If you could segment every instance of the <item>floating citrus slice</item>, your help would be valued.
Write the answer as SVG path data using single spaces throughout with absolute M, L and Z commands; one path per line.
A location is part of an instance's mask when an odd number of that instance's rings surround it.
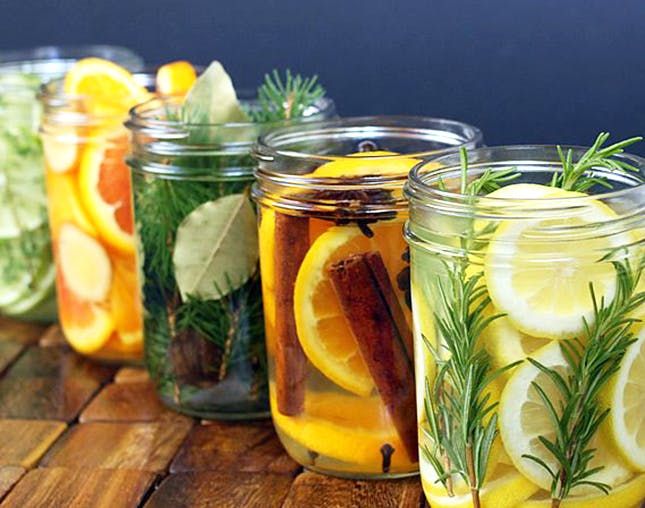
M 111 313 L 115 324 L 119 341 L 127 346 L 134 346 L 142 344 L 142 335 L 141 331 L 143 326 L 140 293 L 137 276 L 136 264 L 133 256 L 114 256 L 114 275 L 109 297 Z
M 398 154 L 394 152 L 384 151 L 372 151 L 368 152 L 361 152 L 349 154 L 347 157 L 352 157 L 356 159 L 339 158 L 326 163 L 316 169 L 311 175 L 312 177 L 345 178 L 371 176 L 405 176 L 421 160 L 417 159 L 402 157 Z
M 627 463 L 634 469 L 641 472 L 645 471 L 645 327 L 641 327 L 637 341 L 630 345 L 624 356 L 619 370 L 612 380 L 603 397 L 607 405 L 612 409 L 606 422 L 613 443 Z
M 540 441 L 539 436 L 554 441 L 556 431 L 542 400 L 534 385 L 539 385 L 555 408 L 560 408 L 561 395 L 547 374 L 543 372 L 529 362 L 525 362 L 517 368 L 503 389 L 499 409 L 499 423 L 500 433 L 505 450 L 516 468 L 528 479 L 543 489 L 550 490 L 551 476 L 542 466 L 527 458 L 526 455 L 534 456 L 541 460 L 553 470 L 557 470 L 557 464 L 554 457 Z M 599 432 L 592 440 L 592 447 L 597 450 L 588 468 L 602 466 L 602 469 L 589 477 L 589 481 L 601 482 L 613 487 L 621 484 L 630 478 L 632 474 L 619 459 L 610 452 Z M 558 342 L 552 342 L 530 356 L 545 366 L 557 370 L 566 378 L 568 367 Z M 577 486 L 572 489 L 571 495 L 595 495 L 597 490 L 589 486 Z
M 49 199 L 48 204 L 50 223 L 54 240 L 58 237 L 58 231 L 61 225 L 65 223 L 70 223 L 75 225 L 84 232 L 94 236 L 98 235 L 96 229 L 85 212 L 81 203 L 80 195 L 77 183 L 73 176 L 68 174 L 60 174 L 49 171 L 46 174 L 46 182 Z
M 304 412 L 300 416 L 292 417 L 282 415 L 275 407 L 275 397 L 271 396 L 272 414 L 277 428 L 302 446 L 321 455 L 350 463 L 366 465 L 373 464 L 375 470 L 380 471 L 383 458 L 380 450 L 386 443 L 394 448 L 391 465 L 392 469 L 409 467 L 412 465 L 408 459 L 403 446 L 393 426 L 386 408 L 378 396 L 366 397 L 358 397 L 329 392 L 311 392 L 307 393 Z M 272 386 L 271 394 L 276 393 Z
M 66 94 L 84 97 L 84 108 L 90 113 L 101 115 L 125 115 L 131 107 L 148 99 L 150 95 L 148 91 L 137 82 L 133 75 L 123 68 L 112 62 L 98 58 L 86 58 L 75 63 L 66 74 L 63 87 Z
M 91 354 L 101 349 L 108 341 L 114 329 L 114 325 L 109 312 L 99 304 L 83 301 L 71 291 L 67 285 L 62 271 L 58 269 L 56 279 L 57 292 L 59 307 L 59 316 L 65 336 L 73 348 L 84 354 Z
M 65 173 L 71 171 L 76 167 L 78 156 L 79 133 L 76 127 L 60 126 L 54 127 L 48 126 L 46 131 L 41 136 L 43 146 L 43 150 L 47 169 L 55 173 Z
M 124 159 L 127 151 L 127 138 L 123 136 L 104 142 L 97 142 L 89 144 L 85 149 L 81 158 L 79 181 L 80 195 L 84 206 L 102 238 L 111 246 L 124 253 L 133 253 L 135 249 L 133 232 L 134 228 L 131 195 L 131 187 L 129 171 Z
M 597 261 L 613 248 L 631 243 L 624 235 L 586 237 L 576 241 L 557 241 L 558 232 L 571 226 L 585 232 L 584 226 L 616 219 L 616 213 L 599 201 L 587 199 L 576 202 L 569 198 L 583 198 L 583 194 L 533 185 L 535 200 L 524 183 L 521 199 L 530 199 L 532 208 L 538 207 L 543 210 L 540 218 L 504 221 L 493 234 L 485 259 L 484 274 L 489 293 L 497 309 L 505 313 L 516 328 L 528 335 L 558 339 L 578 334 L 583 330 L 583 317 L 589 322 L 593 319 L 593 304 L 589 287 L 591 283 L 598 299 L 612 300 L 615 290 L 615 272 L 611 263 Z M 493 192 L 488 197 L 507 197 L 514 185 L 502 188 L 504 195 Z M 528 206 L 520 200 L 508 204 L 517 207 Z M 550 216 L 549 210 L 557 208 L 557 215 Z
M 313 365 L 331 380 L 350 392 L 363 396 L 369 395 L 374 387 L 373 382 L 328 276 L 327 270 L 330 265 L 353 254 L 375 251 L 380 252 L 393 285 L 397 288 L 396 277 L 405 266 L 402 255 L 406 247 L 401 231 L 402 223 L 398 222 L 382 222 L 370 226 L 375 235 L 371 238 L 366 237 L 357 226 L 336 226 L 330 228 L 315 240 L 304 259 L 297 276 L 294 293 L 294 304 L 297 332 L 302 348 Z M 404 296 L 400 290 L 398 295 L 405 309 Z
M 159 68 L 156 75 L 156 92 L 162 95 L 185 95 L 193 85 L 197 78 L 195 69 L 188 61 L 176 61 L 164 65 Z

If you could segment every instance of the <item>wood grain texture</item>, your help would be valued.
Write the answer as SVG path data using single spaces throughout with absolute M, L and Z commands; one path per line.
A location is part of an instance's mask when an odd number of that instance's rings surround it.
M 92 422 L 77 425 L 69 430 L 56 444 L 42 460 L 41 465 L 47 467 L 65 467 L 87 469 L 128 469 L 155 472 L 161 472 L 165 470 L 190 429 L 192 422 L 154 423 L 116 423 Z
M 26 468 L 30 468 L 34 466 L 60 435 L 64 432 L 66 426 L 63 422 L 30 420 L 0 420 L 0 458 L 0 466 L 20 466 Z
M 31 344 L 36 343 L 47 327 L 42 325 L 27 323 L 0 316 L 0 340 L 12 340 L 20 342 L 24 344 Z
M 171 465 L 171 472 L 198 471 L 242 471 L 253 472 L 262 471 L 275 473 L 292 474 L 299 470 L 299 466 L 287 456 L 278 441 L 270 421 L 249 423 L 237 422 L 233 423 L 215 422 L 194 427 Z
M 191 421 L 188 417 L 183 416 L 168 409 L 157 398 L 154 387 L 150 381 L 142 383 L 113 383 L 106 386 L 101 391 L 91 402 L 82 413 L 80 417 L 80 422 L 101 421 L 143 422 L 158 421 L 176 421 L 180 420 Z
M 0 466 L 0 502 L 5 496 L 17 482 L 24 474 L 26 470 L 24 468 L 17 466 Z
M 400 480 L 368 481 L 355 481 L 329 477 L 310 472 L 304 472 L 295 479 L 288 496 L 285 501 L 284 508 L 298 508 L 302 507 L 313 508 L 359 508 L 368 507 L 391 508 L 416 508 L 423 507 L 425 503 L 420 483 L 418 478 L 413 478 Z
M 53 468 L 51 469 L 36 469 L 26 474 L 18 483 L 0 505 L 3 508 L 31 508 L 54 507 L 95 508 L 126 508 L 137 507 L 156 476 L 150 472 L 121 470 L 95 470 L 91 471 L 79 469 Z
M 0 340 L 0 374 L 15 360 L 25 347 L 24 345 L 16 341 L 12 340 Z
M 198 473 L 182 473 L 169 476 L 160 486 L 146 503 L 145 508 L 277 508 L 282 506 L 283 501 L 289 490 L 291 483 L 291 478 L 287 476 L 259 473 L 238 473 L 200 472 Z
M 145 369 L 137 367 L 123 367 L 118 370 L 114 378 L 114 383 L 141 383 L 150 381 L 150 377 Z
M 47 328 L 39 339 L 37 344 L 41 347 L 64 346 L 68 343 L 67 342 L 60 326 L 55 324 Z

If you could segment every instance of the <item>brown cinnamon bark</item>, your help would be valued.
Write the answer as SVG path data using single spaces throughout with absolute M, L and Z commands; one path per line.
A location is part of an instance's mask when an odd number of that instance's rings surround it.
M 283 415 L 294 416 L 302 412 L 304 408 L 306 365 L 306 357 L 302 349 L 297 335 L 294 311 L 294 288 L 298 271 L 309 247 L 309 218 L 275 213 L 275 244 L 274 248 L 275 278 L 275 298 L 278 315 L 276 321 L 275 375 L 276 395 L 278 409 Z
M 388 410 L 410 460 L 418 461 L 416 417 L 416 406 L 412 357 L 412 335 L 391 283 L 385 266 L 379 253 L 373 252 L 365 254 L 356 254 L 334 264 L 328 270 L 345 316 L 357 341 L 361 353 L 384 403 Z

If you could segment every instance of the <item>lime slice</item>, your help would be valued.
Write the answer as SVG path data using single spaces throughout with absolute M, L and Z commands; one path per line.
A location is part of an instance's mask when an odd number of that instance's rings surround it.
M 33 286 L 29 287 L 27 292 L 22 294 L 18 300 L 11 303 L 0 307 L 0 311 L 5 315 L 15 317 L 32 318 L 36 320 L 51 320 L 55 315 L 55 309 L 52 305 L 55 300 L 55 269 L 52 263 L 48 263 L 43 274 L 38 278 Z M 42 305 L 42 309 L 36 308 Z

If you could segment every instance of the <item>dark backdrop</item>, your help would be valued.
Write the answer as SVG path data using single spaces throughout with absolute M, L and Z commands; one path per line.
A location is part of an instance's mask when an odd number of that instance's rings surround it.
M 442 116 L 463 120 L 482 127 L 488 144 L 532 142 L 589 143 L 599 130 L 609 130 L 616 138 L 645 133 L 645 0 L 418 0 L 412 1 L 356 0 L 3 0 L 0 22 L 0 45 L 5 49 L 50 44 L 108 43 L 129 46 L 153 64 L 183 57 L 202 64 L 216 58 L 222 61 L 239 87 L 255 86 L 268 69 L 289 67 L 303 73 L 318 73 L 343 116 L 388 113 Z

